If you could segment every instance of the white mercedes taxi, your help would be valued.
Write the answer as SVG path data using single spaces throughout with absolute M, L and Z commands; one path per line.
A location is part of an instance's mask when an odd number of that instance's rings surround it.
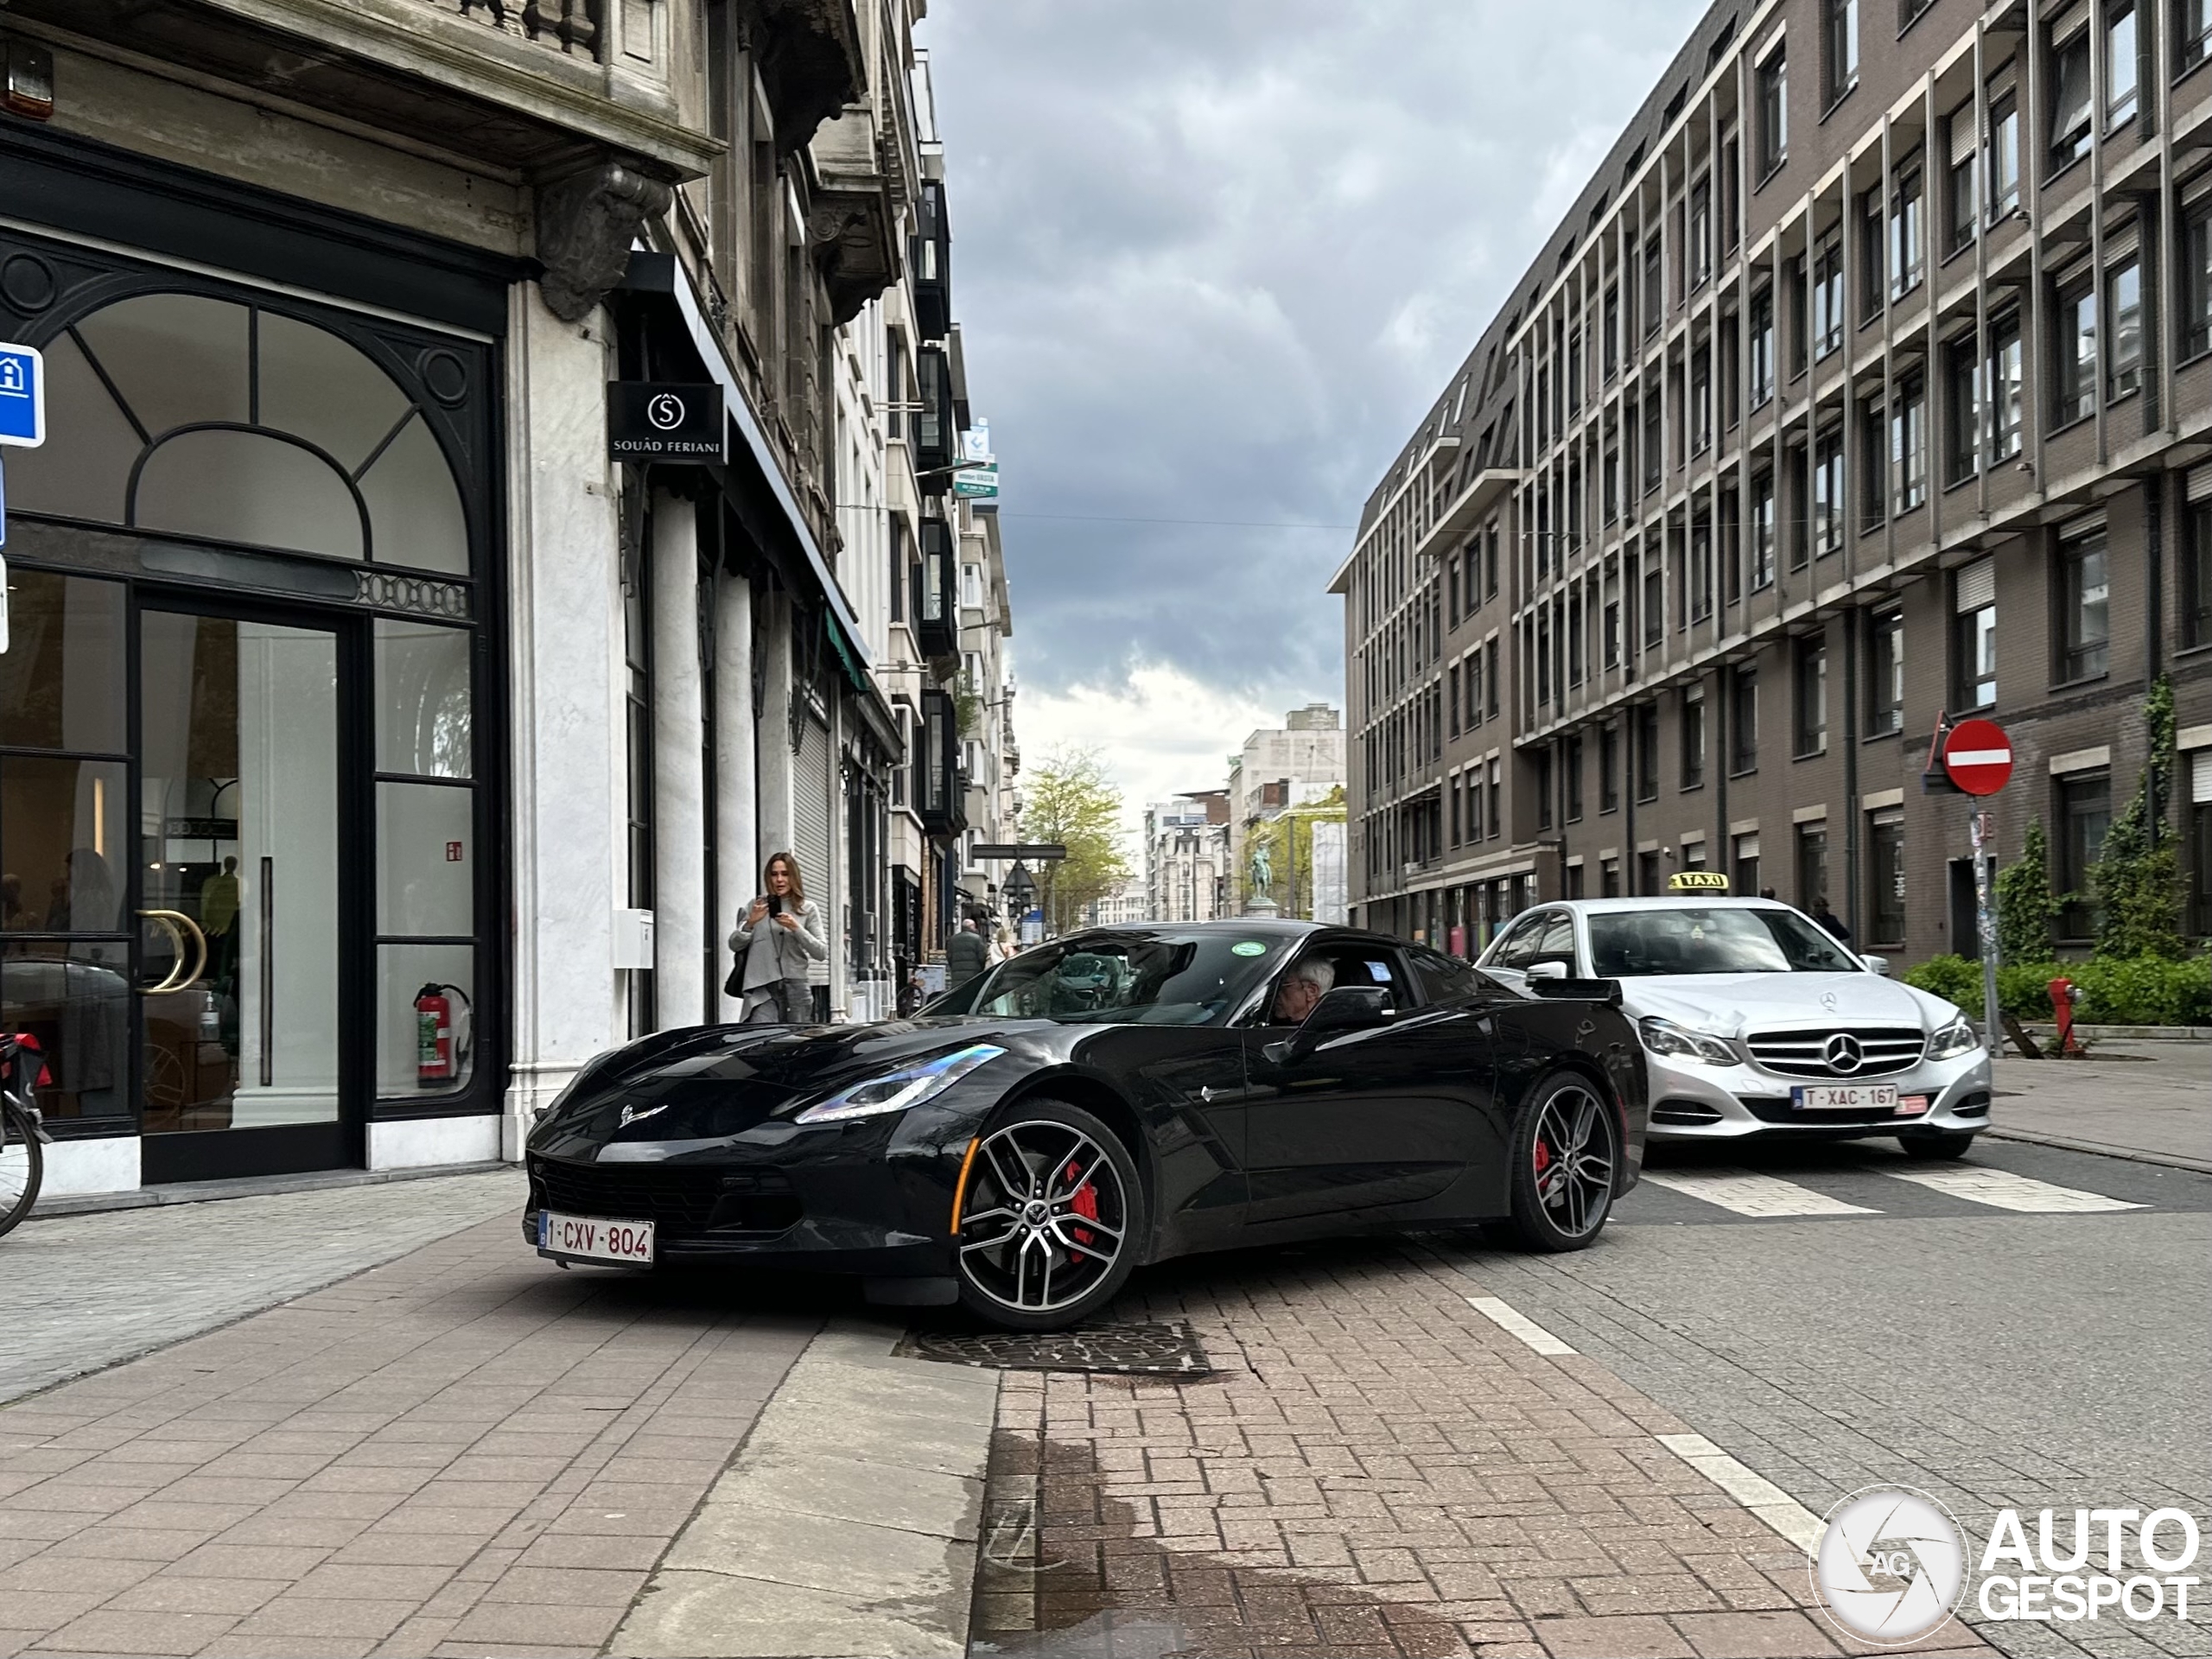
M 1566 900 L 1537 906 L 1514 919 L 1478 959 L 1484 971 L 1517 988 L 1531 977 L 1615 979 L 1647 1052 L 1652 1140 L 1897 1136 L 1909 1155 L 1933 1159 L 1961 1156 L 1990 1119 L 1993 1071 L 1979 1032 L 1952 1002 L 1888 978 L 1882 958 L 1860 958 L 1801 912 L 1780 902 L 1690 890 L 1657 898 Z

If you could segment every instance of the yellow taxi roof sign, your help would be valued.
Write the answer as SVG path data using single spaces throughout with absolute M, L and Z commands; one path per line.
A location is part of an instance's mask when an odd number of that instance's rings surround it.
M 1726 893 L 1729 888 L 1729 879 L 1724 871 L 1685 871 L 1674 874 L 1668 879 L 1667 890 L 1670 893 Z

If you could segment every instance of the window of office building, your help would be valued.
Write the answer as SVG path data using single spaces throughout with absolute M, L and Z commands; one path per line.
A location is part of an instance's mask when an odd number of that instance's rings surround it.
M 1758 678 L 1757 667 L 1745 666 L 1733 670 L 1730 677 L 1730 739 L 1731 772 L 1739 775 L 1757 769 L 1758 735 Z
M 2107 9 L 2103 98 L 2107 129 L 2115 129 L 2135 118 L 2139 105 L 2139 76 L 2136 8 L 2132 0 L 2122 0 Z
M 2069 682 L 2101 677 L 2107 671 L 2109 642 L 2109 579 L 2106 536 L 2102 531 L 2063 543 L 2058 556 L 2059 680 Z
M 1993 223 L 2012 213 L 2019 207 L 2020 161 L 2020 119 L 2017 95 L 2009 92 L 2000 97 L 1993 95 L 1990 106 L 1990 140 L 1988 148 L 1989 208 Z
M 1707 749 L 1707 729 L 1704 688 L 1694 684 L 1681 693 L 1680 711 L 1681 734 L 1681 789 L 1687 791 L 1699 787 L 1703 784 Z
M 2212 204 L 2203 205 L 2185 221 L 2183 232 L 2182 314 L 2180 319 L 2181 357 L 2186 361 L 2212 349 Z
M 1827 651 L 1825 642 L 1815 637 L 1799 640 L 1796 648 L 1795 670 L 1796 686 L 1795 754 L 1800 759 L 1824 753 L 1827 747 Z
M 1774 290 L 1770 284 L 1758 289 L 1751 300 L 1748 323 L 1749 343 L 1748 358 L 1751 407 L 1757 409 L 1770 401 L 1775 390 L 1776 355 Z
M 1831 104 L 1852 90 L 1857 84 L 1859 69 L 1859 10 L 1857 0 L 1821 0 L 1823 25 L 1822 47 L 1825 100 Z
M 2141 381 L 2143 354 L 2143 330 L 2139 263 L 2132 258 L 2107 274 L 2106 305 L 2108 325 L 2107 376 L 2107 397 L 2115 399 L 2139 390 Z
M 1874 615 L 1867 630 L 1865 728 L 1867 736 L 1878 736 L 1902 729 L 1904 693 L 1904 618 L 1900 610 Z
M 2176 52 L 2179 69 L 2184 73 L 2212 56 L 2212 0 L 2183 0 L 2177 9 Z
M 1634 711 L 1634 760 L 1636 778 L 1636 798 L 1640 804 L 1656 800 L 1659 791 L 1659 727 L 1657 705 L 1645 702 Z
M 1753 896 L 1760 892 L 1760 861 L 1759 836 L 1755 833 L 1737 835 L 1732 838 L 1731 850 L 1731 884 L 1732 892 L 1740 896 Z
M 2087 416 L 2094 411 L 2096 384 L 2097 293 L 2093 284 L 2085 280 L 2061 290 L 2054 313 L 2053 365 L 2055 372 L 2053 420 L 2060 425 Z
M 1787 59 L 1784 52 L 1778 48 L 1757 69 L 1758 131 L 1758 139 L 1761 175 L 1770 173 L 1786 160 L 1789 142 Z
M 1489 763 L 1488 791 L 1487 834 L 1491 838 L 1497 838 L 1501 832 L 1502 796 L 1502 760 L 1493 760 Z
M 1990 326 L 1991 352 L 1986 372 L 1984 394 L 1990 425 L 1988 453 L 1993 462 L 2018 455 L 2023 442 L 2022 416 L 2023 359 L 2019 319 L 2014 315 Z
M 1825 557 L 1840 550 L 1844 531 L 1845 478 L 1842 435 L 1840 429 L 1832 429 L 1821 435 L 1816 443 L 1813 476 L 1813 532 L 1815 557 Z
M 2090 146 L 2093 121 L 2093 92 L 2091 81 L 2091 45 L 2086 27 L 2050 49 L 2049 78 L 2050 120 L 2048 145 L 2050 168 L 2055 173 L 2087 154 Z
M 1570 823 L 1580 821 L 1585 815 L 1583 785 L 1584 742 L 1580 734 L 1567 737 L 1563 746 L 1561 763 L 1564 775 L 1565 818 Z
M 1889 413 L 1889 454 L 1897 512 L 1901 514 L 1916 510 L 1925 502 L 1927 472 L 1927 400 L 1924 383 L 1917 373 L 1907 375 L 1897 383 L 1895 397 Z
M 1925 250 L 1923 174 L 1916 162 L 1898 171 L 1891 207 L 1889 227 L 1889 271 L 1891 298 L 1901 298 L 1918 286 L 1924 274 Z
M 1824 822 L 1816 821 L 1796 826 L 1796 873 L 1797 886 L 1795 900 L 1798 906 L 1809 912 L 1819 906 L 1827 894 L 1827 827 Z
M 2094 935 L 2096 910 L 2090 895 L 2093 867 L 2098 860 L 2111 817 L 2109 773 L 2099 772 L 2062 776 L 2055 784 L 2057 835 L 2052 885 L 2055 891 L 2069 897 L 2061 907 L 2057 925 L 2061 938 L 2084 941 Z
M 1955 485 L 1974 478 L 1979 467 L 1979 442 L 1981 428 L 1980 380 L 1974 337 L 1970 334 L 1946 346 L 1945 378 L 1947 397 L 1945 474 L 1946 483 Z
M 1707 845 L 1702 836 L 1694 839 L 1686 840 L 1682 844 L 1680 856 L 1681 868 L 1687 871 L 1702 871 L 1707 868 Z
M 1770 471 L 1755 475 L 1751 485 L 1751 506 L 1747 528 L 1750 542 L 1751 587 L 1756 591 L 1772 585 L 1776 575 L 1777 505 L 1775 478 Z
M 1997 637 L 1993 559 L 1984 558 L 1961 569 L 1954 576 L 1953 683 L 1953 711 L 1985 709 L 1994 706 L 1997 695 Z
M 1600 869 L 1600 897 L 1615 898 L 1622 896 L 1620 861 L 1617 857 L 1602 860 Z M 2206 823 L 2212 824 L 2212 810 L 2201 815 Z
M 1980 205 L 1976 164 L 1978 146 L 1974 106 L 1971 99 L 1955 111 L 1945 122 L 1949 160 L 1946 178 L 1945 219 L 1948 252 L 1958 252 L 1971 245 L 1979 233 Z
M 2190 481 L 2190 498 L 2184 514 L 2182 546 L 2181 621 L 2183 640 L 2191 646 L 2212 644 L 2212 467 L 2193 474 Z
M 1607 725 L 1599 733 L 1599 759 L 1600 813 L 1608 813 L 1618 810 L 1619 804 L 1619 737 L 1618 726 Z
M 1867 816 L 1866 859 L 1869 944 L 1892 949 L 1903 947 L 1906 938 L 1906 878 L 1903 808 L 1894 807 L 1875 810 Z
M 1842 245 L 1840 233 L 1831 232 L 1816 251 L 1813 270 L 1813 353 L 1816 361 L 1840 349 L 1842 341 L 1846 302 Z

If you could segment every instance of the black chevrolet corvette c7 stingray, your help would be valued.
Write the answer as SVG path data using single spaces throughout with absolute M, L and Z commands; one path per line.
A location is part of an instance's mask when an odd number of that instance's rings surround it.
M 599 1057 L 550 1106 L 529 1139 L 527 1239 L 553 1259 L 662 1265 L 744 1263 L 858 1273 L 879 1302 L 963 1305 L 1009 1329 L 1057 1329 L 1108 1302 L 1137 1265 L 1195 1252 L 1337 1234 L 1484 1224 L 1546 1251 L 1586 1246 L 1641 1166 L 1647 1112 L 1641 1049 L 1608 984 L 1549 982 L 1532 997 L 1425 946 L 1345 928 L 1246 920 L 1093 930 L 1027 950 L 938 999 L 914 1019 L 855 1027 L 724 1026 L 667 1031 Z

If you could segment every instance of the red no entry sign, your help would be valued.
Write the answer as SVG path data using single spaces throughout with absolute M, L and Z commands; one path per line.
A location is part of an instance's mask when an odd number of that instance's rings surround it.
M 1951 730 L 1946 741 L 1942 758 L 1948 776 L 1960 789 L 1976 797 L 1993 794 L 2003 787 L 2012 772 L 2013 758 L 2010 740 L 1999 726 L 1988 721 L 1976 719 L 1961 721 Z

